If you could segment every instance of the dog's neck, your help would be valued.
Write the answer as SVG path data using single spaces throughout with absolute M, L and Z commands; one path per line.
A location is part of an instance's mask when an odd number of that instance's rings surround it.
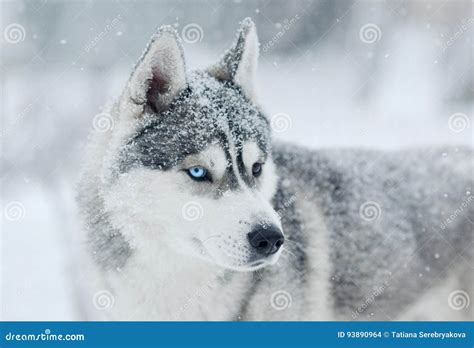
M 162 245 L 159 252 L 153 253 L 137 249 L 133 252 L 124 268 L 117 272 L 112 272 L 110 282 L 117 295 L 115 303 L 116 309 L 112 315 L 124 318 L 123 315 L 128 316 L 127 320 L 140 320 L 146 318 L 154 318 L 158 320 L 186 320 L 199 318 L 203 320 L 226 320 L 233 319 L 234 313 L 230 313 L 225 306 L 217 309 L 214 300 L 217 293 L 222 294 L 222 289 L 232 282 L 239 282 L 243 275 L 227 271 L 208 262 L 189 256 L 179 254 L 170 248 Z M 120 298 L 127 298 L 122 305 Z M 114 287 L 114 283 L 121 286 Z M 129 301 L 132 297 L 136 301 Z M 151 304 L 143 305 L 143 302 Z

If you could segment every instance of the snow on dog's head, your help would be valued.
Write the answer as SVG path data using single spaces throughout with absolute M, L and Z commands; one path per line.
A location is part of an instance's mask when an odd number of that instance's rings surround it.
M 276 188 L 276 175 L 270 149 L 270 128 L 267 120 L 256 105 L 254 83 L 258 52 L 258 41 L 253 23 L 247 19 L 242 22 L 234 45 L 223 56 L 219 62 L 207 70 L 187 74 L 180 40 L 173 29 L 165 26 L 155 35 L 136 67 L 116 108 L 117 119 L 110 142 L 115 150 L 110 153 L 105 172 L 107 185 L 103 193 L 107 214 L 113 226 L 120 230 L 137 251 L 159 252 L 164 246 L 177 252 L 202 258 L 231 269 L 240 270 L 251 270 L 276 262 L 280 254 L 284 238 L 279 219 L 271 204 Z

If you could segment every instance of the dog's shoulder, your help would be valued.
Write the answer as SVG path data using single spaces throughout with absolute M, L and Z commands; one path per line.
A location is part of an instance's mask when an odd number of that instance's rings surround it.
M 421 289 L 437 282 L 436 278 L 455 256 L 461 254 L 469 258 L 462 243 L 472 231 L 467 218 L 473 213 L 472 176 L 472 149 L 451 147 L 396 151 L 376 151 L 360 149 L 335 149 L 311 150 L 288 144 L 274 144 L 272 153 L 280 176 L 280 192 L 295 192 L 304 198 L 315 200 L 320 207 L 329 235 L 335 312 L 346 318 L 353 313 L 354 304 L 365 304 L 365 296 L 372 294 L 375 288 L 384 288 L 383 295 L 377 298 L 377 308 L 372 308 L 363 315 L 376 312 L 378 308 L 397 316 L 399 308 L 413 300 Z M 411 279 L 406 274 L 417 274 Z M 381 313 L 376 313 L 377 317 L 384 318 Z M 306 215 L 303 220 L 311 219 Z

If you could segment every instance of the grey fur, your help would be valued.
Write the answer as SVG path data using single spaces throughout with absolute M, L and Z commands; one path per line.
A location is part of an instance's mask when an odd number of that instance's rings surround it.
M 356 308 L 364 303 L 376 287 L 387 285 L 385 290 L 364 311 L 363 318 L 367 318 L 390 319 L 395 318 L 420 297 L 421 293 L 442 282 L 455 270 L 458 262 L 465 263 L 466 278 L 472 279 L 472 249 L 474 205 L 470 204 L 454 222 L 442 229 L 443 221 L 464 202 L 474 201 L 472 193 L 473 181 L 472 150 L 464 148 L 409 150 L 391 153 L 361 150 L 336 150 L 314 151 L 287 145 L 277 145 L 274 151 L 274 156 L 284 178 L 290 182 L 288 189 L 304 193 L 308 199 L 315 200 L 322 207 L 330 232 L 331 263 L 333 270 L 331 281 L 335 310 L 338 316 L 348 319 Z M 377 202 L 381 208 L 381 216 L 373 221 L 366 221 L 360 217 L 360 206 L 368 200 Z M 284 224 L 293 217 L 283 215 Z M 303 237 L 293 237 L 299 240 Z
M 210 144 L 215 142 L 220 144 L 224 149 L 228 149 L 229 145 L 226 139 L 226 132 L 231 134 L 237 148 L 241 148 L 244 142 L 254 139 L 264 152 L 268 152 L 269 133 L 268 122 L 259 109 L 244 96 L 239 87 L 229 81 L 220 82 L 205 72 L 194 72 L 189 79 L 188 88 L 179 94 L 171 104 L 168 109 L 158 115 L 153 113 L 145 115 L 140 127 L 123 148 L 119 166 L 122 173 L 137 165 L 146 166 L 156 169 L 166 170 L 175 166 L 187 156 L 201 151 Z
M 116 154 L 105 160 L 111 140 L 102 145 L 91 144 L 92 148 L 100 148 L 98 165 L 89 165 L 84 170 L 79 190 L 79 203 L 88 233 L 89 252 L 107 279 L 128 265 L 136 252 L 111 218 L 104 202 L 102 189 L 138 168 L 146 168 L 162 172 L 173 170 L 188 156 L 199 153 L 211 144 L 216 144 L 226 152 L 227 166 L 225 178 L 213 198 L 217 200 L 226 192 L 243 190 L 234 174 L 230 151 L 236 151 L 238 171 L 247 189 L 258 190 L 258 181 L 246 174 L 242 158 L 242 146 L 252 139 L 268 159 L 272 157 L 277 167 L 278 185 L 272 204 L 279 216 L 286 236 L 285 249 L 277 264 L 252 273 L 227 272 L 219 278 L 213 289 L 221 294 L 231 290 L 234 298 L 216 297 L 213 306 L 229 309 L 226 320 L 398 319 L 415 306 L 422 296 L 451 278 L 457 279 L 451 291 L 462 288 L 472 295 L 472 247 L 474 210 L 472 149 L 457 148 L 410 150 L 387 153 L 357 149 L 339 150 L 311 150 L 291 145 L 271 142 L 269 123 L 261 111 L 233 81 L 211 72 L 194 72 L 187 77 L 187 86 L 171 99 L 169 107 L 163 111 L 150 109 L 144 101 L 130 100 L 132 107 L 141 107 L 135 127 L 121 142 Z M 292 304 L 283 311 L 275 310 L 271 303 L 273 294 L 283 289 L 291 295 Z M 380 217 L 367 219 L 362 216 L 361 207 L 371 200 L 380 207 Z M 328 292 L 317 306 L 313 290 L 315 283 L 329 283 Z M 224 60 L 235 74 L 241 54 L 227 53 Z M 326 250 L 314 250 L 308 247 L 323 235 L 327 235 Z M 203 305 L 199 319 L 222 319 Z M 314 252 L 328 255 L 328 264 L 314 262 Z M 451 214 L 459 209 L 463 202 L 468 202 L 452 222 L 445 223 Z M 446 307 L 447 297 L 440 297 L 436 309 Z M 242 48 L 245 37 L 239 34 L 236 47 Z M 431 315 L 422 313 L 414 319 L 433 319 Z M 118 102 L 111 110 L 122 118 Z M 108 177 L 97 171 L 99 167 L 114 174 Z M 317 216 L 321 224 L 313 228 Z M 312 211 L 302 209 L 309 204 Z M 230 62 L 231 56 L 238 60 Z

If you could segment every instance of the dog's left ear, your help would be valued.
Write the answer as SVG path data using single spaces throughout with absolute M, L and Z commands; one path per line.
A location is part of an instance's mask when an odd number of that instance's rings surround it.
M 156 112 L 160 112 L 167 108 L 175 96 L 186 87 L 186 71 L 183 50 L 178 36 L 175 30 L 171 27 L 167 26 L 162 26 L 152 38 L 145 51 L 136 66 L 127 85 L 129 97 L 134 104 L 142 106 L 149 106 Z
M 209 74 L 219 80 L 226 80 L 233 81 L 242 88 L 245 94 L 251 99 L 255 99 L 255 82 L 259 49 L 259 45 L 255 25 L 250 18 L 245 18 L 241 23 L 237 34 L 237 38 L 232 48 L 226 51 L 219 62 L 208 69 Z

